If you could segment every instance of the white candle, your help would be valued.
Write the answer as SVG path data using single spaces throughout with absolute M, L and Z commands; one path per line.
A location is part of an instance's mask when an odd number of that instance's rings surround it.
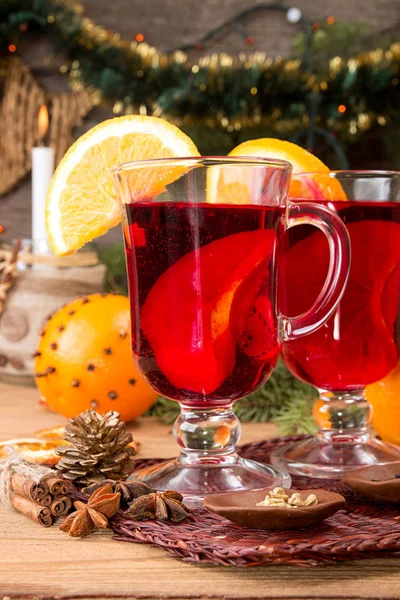
M 45 204 L 47 192 L 54 172 L 54 151 L 51 147 L 40 146 L 32 148 L 32 239 L 34 243 L 35 251 L 47 250 L 47 237 L 45 225 Z M 48 114 L 46 106 L 44 104 L 39 111 L 39 118 L 38 122 L 40 139 L 43 139 L 46 134 L 48 127 Z

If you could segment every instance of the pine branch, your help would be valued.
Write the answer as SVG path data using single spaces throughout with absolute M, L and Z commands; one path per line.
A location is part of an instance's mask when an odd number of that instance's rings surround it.
M 314 389 L 293 377 L 282 363 L 279 361 L 272 375 L 266 384 L 252 394 L 237 402 L 235 406 L 235 411 L 242 422 L 267 422 L 281 414 L 285 411 L 290 409 L 293 402 L 299 399 L 304 399 L 312 397 Z
M 282 434 L 291 433 L 314 433 L 316 429 L 312 416 L 312 409 L 314 389 L 293 377 L 280 361 L 271 377 L 264 386 L 250 395 L 237 402 L 234 408 L 236 414 L 242 422 L 267 422 L 272 420 L 276 422 Z M 179 404 L 164 397 L 159 397 L 157 401 L 147 412 L 145 416 L 156 416 L 165 423 L 172 424 L 179 414 Z
M 171 424 L 175 421 L 178 416 L 180 412 L 180 407 L 178 403 L 165 397 L 159 396 L 156 402 L 150 408 L 145 414 L 144 416 L 151 416 L 159 418 L 163 423 L 167 424 Z
M 273 419 L 274 423 L 278 426 L 279 432 L 283 435 L 305 434 L 309 434 L 313 435 L 317 432 L 318 428 L 312 416 L 312 410 L 313 400 L 311 397 L 295 398 L 287 409 Z
M 322 23 L 314 33 L 312 39 L 312 47 L 313 59 L 318 62 L 323 60 L 326 62 L 331 55 L 337 55 L 341 56 L 348 51 L 349 46 L 357 41 L 361 43 L 363 39 L 368 40 L 367 34 L 372 30 L 369 24 L 361 21 L 351 22 L 345 22 L 337 21 L 332 24 Z M 292 45 L 295 52 L 299 57 L 304 55 L 306 40 L 304 33 L 298 33 L 293 39 Z M 376 48 L 373 45 L 367 49 Z
M 125 294 L 127 293 L 127 284 L 125 258 L 123 243 L 116 243 L 99 252 L 99 259 L 106 265 L 105 284 L 106 291 L 111 292 L 115 292 Z

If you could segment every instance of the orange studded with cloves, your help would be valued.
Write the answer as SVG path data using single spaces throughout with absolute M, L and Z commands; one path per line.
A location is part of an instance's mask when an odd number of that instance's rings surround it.
M 128 421 L 142 415 L 153 403 L 158 396 L 140 376 L 131 353 L 129 299 L 123 295 L 96 294 L 80 298 L 62 307 L 48 321 L 40 336 L 38 348 L 34 355 L 36 384 L 46 404 L 53 410 L 69 418 L 74 417 L 90 407 L 101 413 L 116 409 L 121 415 L 122 420 Z

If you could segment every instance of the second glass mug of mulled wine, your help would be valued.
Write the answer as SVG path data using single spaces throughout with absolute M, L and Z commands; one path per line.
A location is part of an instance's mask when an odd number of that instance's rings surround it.
M 194 157 L 139 161 L 118 166 L 114 171 L 116 186 L 122 209 L 131 309 L 133 354 L 144 377 L 157 392 L 180 403 L 181 413 L 174 426 L 174 433 L 182 452 L 177 459 L 142 470 L 133 476 L 159 490 L 174 489 L 182 493 L 190 506 L 200 505 L 207 494 L 290 484 L 290 476 L 283 470 L 240 458 L 234 449 L 242 430 L 232 408 L 233 403 L 264 384 L 275 366 L 283 340 L 296 339 L 318 328 L 331 315 L 340 299 L 347 279 L 349 264 L 348 236 L 342 222 L 326 208 L 310 203 L 286 202 L 291 168 L 285 161 L 253 158 L 214 158 Z M 318 298 L 302 315 L 289 318 L 277 312 L 277 252 L 287 229 L 303 223 L 315 226 L 325 234 L 330 248 L 330 259 Z M 159 190 L 158 181 L 171 182 Z M 133 190 L 146 190 L 139 198 Z
M 290 470 L 294 474 L 325 478 L 341 478 L 345 472 L 369 465 L 377 465 L 400 460 L 400 449 L 369 434 L 372 411 L 365 394 L 365 387 L 382 379 L 396 367 L 400 358 L 400 173 L 372 171 L 343 171 L 340 172 L 294 174 L 292 185 L 298 199 L 318 198 L 318 202 L 336 213 L 346 226 L 350 237 L 352 258 L 349 277 L 345 292 L 336 310 L 321 328 L 299 340 L 285 340 L 282 346 L 282 357 L 289 370 L 298 378 L 316 387 L 319 392 L 319 398 L 314 407 L 314 417 L 321 429 L 314 438 L 285 446 L 272 454 L 274 463 Z M 306 227 L 288 232 L 281 250 L 280 265 L 280 309 L 286 314 L 297 314 L 306 308 L 319 292 L 329 260 L 329 253 L 324 237 L 313 229 Z M 306 264 L 309 257 L 313 257 L 312 266 Z M 316 194 L 316 190 L 323 190 L 323 194 Z

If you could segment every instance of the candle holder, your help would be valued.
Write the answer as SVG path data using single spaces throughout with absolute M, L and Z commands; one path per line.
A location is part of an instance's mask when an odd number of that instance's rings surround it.
M 4 308 L 0 315 L 0 379 L 15 383 L 34 383 L 33 354 L 37 346 L 39 333 L 46 323 L 49 317 L 63 305 L 79 296 L 92 294 L 103 290 L 106 267 L 99 260 L 95 247 L 91 244 L 75 255 L 59 258 L 45 252 L 47 241 L 23 239 L 16 264 L 16 276 L 4 302 Z M 12 252 L 12 246 L 2 245 L 3 254 Z

